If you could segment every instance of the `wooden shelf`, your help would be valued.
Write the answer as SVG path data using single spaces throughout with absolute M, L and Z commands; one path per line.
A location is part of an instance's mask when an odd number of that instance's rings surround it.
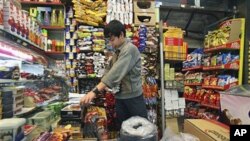
M 184 98 L 188 101 L 199 102 L 201 101 L 199 100 L 198 100 L 190 98 Z
M 21 1 L 21 4 L 32 5 L 47 5 L 45 6 L 52 5 L 59 6 L 63 6 L 64 4 L 57 2 L 44 2 L 30 1 Z
M 210 108 L 219 110 L 220 108 L 220 107 L 208 104 L 201 103 L 201 107 L 202 106 Z
M 51 54 L 64 55 L 64 52 L 51 51 L 47 51 L 44 53 L 49 54 Z
M 41 80 L 21 80 L 7 79 L 0 79 L 0 84 L 3 83 L 23 83 L 30 82 L 43 81 Z
M 201 83 L 184 83 L 185 86 L 201 86 L 203 84 Z
M 239 60 L 236 61 L 231 63 L 230 63 L 222 65 L 214 66 L 205 66 L 204 65 L 203 70 L 219 70 L 223 69 L 224 71 L 224 69 L 231 70 L 238 70 L 239 68 Z
M 64 52 L 48 51 L 46 51 L 45 54 L 50 57 L 54 59 L 64 59 L 65 55 Z
M 56 30 L 64 30 L 66 28 L 63 26 L 47 26 L 41 25 L 41 28 L 45 29 Z
M 224 86 L 217 86 L 219 85 L 214 86 L 206 85 L 202 85 L 202 88 L 212 89 L 219 90 L 226 90 L 234 86 L 237 86 L 238 84 L 238 82 L 233 82 L 235 83 L 228 84 Z
M 217 52 L 223 50 L 239 50 L 240 48 L 240 40 L 236 40 L 236 41 L 231 42 L 221 45 L 209 48 L 205 48 L 204 51 L 206 53 Z
M 165 57 L 164 61 L 167 62 L 180 63 L 181 63 L 186 60 L 178 59 L 166 59 Z
M 182 71 L 188 71 L 201 70 L 202 68 L 202 66 L 197 66 L 195 67 L 182 69 Z
M 10 31 L 4 29 L 0 29 L 0 30 L 9 35 L 13 36 L 18 39 L 24 42 L 25 42 L 30 45 L 43 51 L 43 49 L 39 46 L 29 40 L 25 38 L 19 37 L 21 36 L 15 35 L 15 34 L 10 32 Z

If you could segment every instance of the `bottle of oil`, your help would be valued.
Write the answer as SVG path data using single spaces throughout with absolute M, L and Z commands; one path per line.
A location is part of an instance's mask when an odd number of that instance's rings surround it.
M 52 10 L 51 19 L 51 26 L 58 26 L 57 21 L 58 23 L 57 19 L 59 19 L 57 17 L 56 10 L 54 9 Z
M 58 22 L 58 26 L 64 26 L 64 15 L 62 10 L 59 10 Z

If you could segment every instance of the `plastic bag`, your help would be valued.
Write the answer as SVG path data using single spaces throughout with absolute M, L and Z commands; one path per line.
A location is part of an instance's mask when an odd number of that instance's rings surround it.
M 183 133 L 177 134 L 173 133 L 171 129 L 170 128 L 166 128 L 163 135 L 162 139 L 159 141 L 200 141 L 198 138 L 193 135 L 187 133 Z
M 122 123 L 121 132 L 120 140 L 123 141 L 157 141 L 157 129 L 155 125 L 146 119 L 138 116 L 133 116 L 135 117 L 132 117 Z

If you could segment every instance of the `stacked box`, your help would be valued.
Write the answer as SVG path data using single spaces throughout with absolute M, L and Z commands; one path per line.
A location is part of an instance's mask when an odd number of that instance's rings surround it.
M 21 6 L 20 1 L 16 0 L 8 0 L 4 1 L 3 14 L 4 12 L 4 29 L 5 29 L 9 32 L 15 35 L 19 36 L 18 33 L 20 30 L 19 14 L 21 9 Z
M 187 47 L 188 47 L 187 43 L 183 41 L 183 31 L 179 28 L 169 27 L 167 31 L 164 33 L 163 46 L 164 44 L 165 59 L 172 60 L 185 60 L 187 55 Z
M 185 98 L 183 98 L 179 97 L 179 95 L 177 91 L 178 90 L 171 90 L 165 89 L 164 93 L 165 97 L 164 103 L 165 103 L 166 116 L 167 118 L 174 117 L 183 116 L 184 114 L 184 110 L 186 106 L 185 102 Z
M 28 39 L 28 27 L 29 29 L 28 24 L 29 26 L 28 21 L 28 12 L 24 10 L 21 10 L 21 36 L 26 39 Z
M 167 62 L 164 66 L 164 71 L 165 75 L 164 79 L 165 77 L 165 80 L 170 80 L 170 64 L 167 64 Z
M 135 11 L 134 17 L 134 21 L 135 25 L 141 25 L 154 26 L 156 22 L 155 7 L 155 2 L 153 1 L 147 0 L 149 1 L 141 1 L 137 0 L 133 2 L 134 8 L 134 13 Z

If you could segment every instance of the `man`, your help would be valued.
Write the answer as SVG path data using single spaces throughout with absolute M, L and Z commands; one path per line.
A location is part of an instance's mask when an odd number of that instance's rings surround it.
M 81 104 L 88 104 L 95 98 L 96 94 L 98 94 L 103 90 L 107 88 L 115 88 L 119 87 L 119 91 L 115 95 L 116 101 L 116 105 L 115 105 L 118 122 L 119 126 L 121 126 L 122 122 L 127 119 L 133 116 L 139 116 L 147 118 L 147 112 L 145 103 L 143 98 L 142 91 L 141 68 L 141 58 L 140 53 L 136 47 L 126 39 L 126 33 L 124 25 L 120 21 L 114 20 L 104 27 L 104 34 L 106 38 L 109 38 L 110 45 L 117 51 L 113 56 L 109 66 L 108 65 L 107 70 L 100 83 L 91 91 L 86 94 L 81 100 Z

